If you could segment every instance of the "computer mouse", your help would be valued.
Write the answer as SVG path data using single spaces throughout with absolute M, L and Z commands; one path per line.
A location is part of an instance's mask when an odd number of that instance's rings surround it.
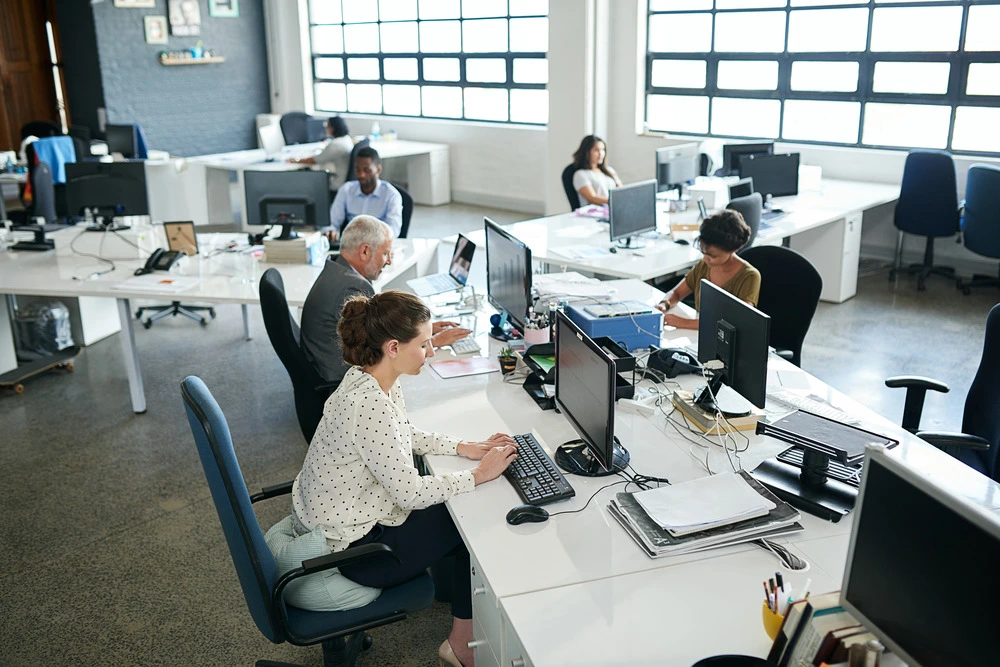
M 617 253 L 617 248 L 615 247 L 610 247 L 609 250 L 610 253 Z
M 689 241 L 685 239 L 676 239 L 673 241 L 677 244 L 682 245 L 690 245 Z
M 512 525 L 519 525 L 523 523 L 536 523 L 545 521 L 549 518 L 549 514 L 544 508 L 533 505 L 520 505 L 513 508 L 507 513 L 506 518 L 507 522 Z

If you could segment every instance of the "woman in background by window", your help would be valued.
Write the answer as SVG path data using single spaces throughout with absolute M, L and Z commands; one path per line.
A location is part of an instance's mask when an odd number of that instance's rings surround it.
M 609 200 L 609 190 L 615 187 L 620 187 L 622 183 L 615 171 L 606 164 L 606 144 L 602 139 L 594 135 L 587 135 L 581 142 L 580 146 L 573 156 L 573 165 L 575 169 L 572 183 L 580 198 L 580 205 L 593 204 L 607 204 Z
M 327 170 L 329 174 L 329 188 L 333 193 L 342 186 L 346 179 L 349 168 L 349 162 L 354 143 L 345 120 L 338 116 L 331 116 L 326 123 L 326 129 L 328 137 L 319 153 L 314 156 L 289 160 L 294 163 L 314 165 L 318 168 Z

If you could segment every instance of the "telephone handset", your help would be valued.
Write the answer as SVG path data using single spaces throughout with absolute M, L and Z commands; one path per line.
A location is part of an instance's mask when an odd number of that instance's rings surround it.
M 163 271 L 169 270 L 179 259 L 183 253 L 175 250 L 166 250 L 162 248 L 157 248 L 150 256 L 143 267 L 135 270 L 135 275 L 142 275 L 150 273 L 156 270 Z

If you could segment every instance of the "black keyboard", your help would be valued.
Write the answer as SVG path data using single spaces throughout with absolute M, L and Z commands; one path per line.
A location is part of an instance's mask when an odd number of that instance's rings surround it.
M 518 457 L 505 471 L 504 475 L 526 504 L 541 505 L 573 497 L 576 493 L 547 454 L 531 434 L 513 436 L 518 445 Z
M 846 465 L 838 461 L 831 459 L 828 466 L 827 473 L 828 477 L 845 483 L 855 487 L 859 487 L 861 476 L 861 464 L 853 465 Z M 803 459 L 803 450 L 797 447 L 793 447 L 784 451 L 777 455 L 777 460 L 796 467 L 801 468 Z

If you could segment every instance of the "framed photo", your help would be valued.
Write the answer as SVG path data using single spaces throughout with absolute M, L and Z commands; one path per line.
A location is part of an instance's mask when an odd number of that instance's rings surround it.
M 191 220 L 181 222 L 163 222 L 164 229 L 170 251 L 179 251 L 187 255 L 192 256 L 198 253 L 198 244 L 194 224 Z
M 208 0 L 209 12 L 211 17 L 226 17 L 239 18 L 239 0 Z
M 156 0 L 114 0 L 114 7 L 139 8 L 155 8 L 156 4 Z
M 168 33 L 167 18 L 163 16 L 148 15 L 144 16 L 145 40 L 147 44 L 168 44 Z
M 168 0 L 168 9 L 171 32 L 174 36 L 199 36 L 201 23 L 200 5 L 199 0 Z

